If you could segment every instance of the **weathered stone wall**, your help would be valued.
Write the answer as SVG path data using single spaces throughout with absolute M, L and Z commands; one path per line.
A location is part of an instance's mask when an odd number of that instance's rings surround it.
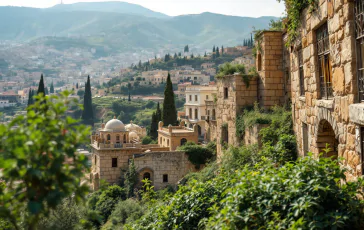
M 268 126 L 269 125 L 261 124 L 257 124 L 255 125 L 251 126 L 253 127 L 246 128 L 244 136 L 244 143 L 245 145 L 249 145 L 258 144 L 258 146 L 261 146 L 261 137 L 259 134 L 260 130 Z
M 169 185 L 176 186 L 177 182 L 183 178 L 187 173 L 196 171 L 195 166 L 189 162 L 188 157 L 184 152 L 175 151 L 173 152 L 151 152 L 139 155 L 134 155 L 134 162 L 138 172 L 139 176 L 139 181 L 143 180 L 143 176 L 146 172 L 150 173 L 151 177 L 152 185 L 155 186 L 155 189 L 163 189 Z M 168 179 L 168 182 L 163 182 L 163 175 L 167 175 Z M 141 183 L 138 185 L 141 186 Z
M 249 82 L 249 84 L 246 83 L 242 75 L 231 75 L 230 76 L 226 76 L 220 79 L 218 79 L 217 84 L 218 91 L 217 95 L 216 116 L 216 130 L 217 150 L 218 158 L 220 158 L 223 150 L 222 141 L 222 129 L 223 125 L 227 125 L 228 129 L 228 145 L 239 145 L 239 141 L 236 136 L 236 120 L 237 114 L 240 114 L 245 106 L 253 106 L 258 99 L 258 85 L 256 77 L 252 77 Z M 228 90 L 228 96 L 226 99 L 224 93 L 225 88 L 229 89 Z
M 265 31 L 261 36 L 261 40 L 259 44 L 260 46 L 257 53 L 257 57 L 256 63 L 258 64 L 257 68 L 259 75 L 260 79 L 259 86 L 259 105 L 263 108 L 268 109 L 276 105 L 280 105 L 284 104 L 285 100 L 285 96 L 286 82 L 284 81 L 283 60 L 284 62 L 283 53 L 283 47 L 282 32 L 278 31 Z
M 306 9 L 302 16 L 301 39 L 297 39 L 297 43 L 291 49 L 291 78 L 292 108 L 294 123 L 294 128 L 297 138 L 299 153 L 302 157 L 305 154 L 303 148 L 303 129 L 304 123 L 308 128 L 308 140 L 309 150 L 317 155 L 322 151 L 322 141 L 329 142 L 337 141 L 337 149 L 334 149 L 339 157 L 344 157 L 343 166 L 349 169 L 348 177 L 360 175 L 361 171 L 360 152 L 355 151 L 359 149 L 356 143 L 358 136 L 356 129 L 358 128 L 349 117 L 349 106 L 357 101 L 356 59 L 355 44 L 354 1 L 337 1 L 319 0 L 319 8 L 311 13 Z M 333 98 L 328 100 L 321 99 L 320 92 L 319 65 L 317 51 L 316 30 L 326 22 L 328 23 L 331 69 L 333 76 L 332 89 L 333 87 Z M 303 50 L 304 76 L 304 95 L 300 97 L 300 87 L 298 57 L 298 53 L 295 49 L 301 45 Z M 328 122 L 334 132 L 334 139 L 322 135 L 328 128 L 322 126 Z

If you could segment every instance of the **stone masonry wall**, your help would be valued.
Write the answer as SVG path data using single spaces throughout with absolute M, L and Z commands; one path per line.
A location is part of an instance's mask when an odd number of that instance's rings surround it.
M 195 165 L 189 162 L 188 157 L 184 152 L 176 151 L 172 152 L 151 152 L 143 154 L 139 156 L 134 156 L 134 162 L 136 167 L 139 174 L 139 181 L 141 181 L 145 172 L 147 172 L 151 174 L 152 185 L 155 186 L 155 189 L 162 189 L 168 186 L 168 185 L 175 186 L 187 173 L 196 171 Z M 168 175 L 168 182 L 163 182 L 163 175 Z
M 302 157 L 305 154 L 303 150 L 303 124 L 307 125 L 308 129 L 308 140 L 309 150 L 317 155 L 322 151 L 322 142 L 330 142 L 335 140 L 332 138 L 323 136 L 327 127 L 322 126 L 328 122 L 332 128 L 337 144 L 337 153 L 339 157 L 344 157 L 343 166 L 349 169 L 348 180 L 353 176 L 361 175 L 361 169 L 360 154 L 356 145 L 358 136 L 355 131 L 357 127 L 349 118 L 349 106 L 357 101 L 356 65 L 355 42 L 354 2 L 346 0 L 344 1 L 336 1 L 320 0 L 318 9 L 311 13 L 306 9 L 302 16 L 301 39 L 297 39 L 297 43 L 291 49 L 291 65 L 290 69 L 292 74 L 291 90 L 292 96 L 292 108 L 294 123 L 294 128 L 297 138 L 299 153 Z M 332 77 L 333 98 L 328 100 L 320 99 L 320 82 L 318 70 L 319 65 L 317 53 L 316 30 L 326 22 L 328 22 L 330 54 Z M 304 95 L 300 97 L 300 86 L 297 47 L 302 46 L 303 51 L 304 73 Z
M 257 58 L 256 62 L 258 65 L 257 69 L 259 74 L 260 79 L 259 86 L 259 103 L 262 108 L 268 109 L 276 105 L 280 105 L 284 104 L 285 88 L 286 82 L 284 81 L 283 60 L 283 47 L 282 32 L 278 31 L 265 31 L 261 36 L 260 49 L 258 49 Z
M 253 106 L 258 99 L 258 87 L 257 78 L 253 77 L 250 81 L 248 87 L 244 81 L 243 76 L 239 75 L 230 75 L 217 80 L 217 86 L 218 90 L 217 94 L 216 117 L 216 130 L 217 152 L 218 158 L 220 158 L 222 154 L 223 150 L 222 141 L 222 126 L 227 124 L 228 128 L 228 143 L 227 144 L 236 146 L 240 144 L 236 137 L 236 118 L 237 114 L 241 113 L 245 106 Z M 226 87 L 228 90 L 228 97 L 225 99 L 224 90 Z

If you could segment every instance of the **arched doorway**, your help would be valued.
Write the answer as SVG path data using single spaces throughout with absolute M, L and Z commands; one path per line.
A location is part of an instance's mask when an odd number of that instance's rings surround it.
M 183 138 L 182 138 L 180 143 L 181 145 L 182 146 L 186 144 L 187 143 L 187 139 Z
M 107 136 L 107 140 L 110 141 L 111 139 L 111 135 L 109 133 Z
M 147 172 L 143 174 L 143 180 L 146 179 L 148 179 L 150 182 L 151 178 L 151 174 L 148 172 Z
M 198 135 L 201 136 L 202 134 L 202 129 L 200 125 L 198 125 Z
M 317 135 L 317 142 L 316 142 L 319 153 L 323 153 L 323 157 L 333 157 L 331 156 L 337 157 L 338 155 L 338 141 L 335 136 L 335 133 L 330 123 L 326 120 L 321 120 L 319 124 Z M 328 143 L 329 152 L 325 153 L 326 146 Z

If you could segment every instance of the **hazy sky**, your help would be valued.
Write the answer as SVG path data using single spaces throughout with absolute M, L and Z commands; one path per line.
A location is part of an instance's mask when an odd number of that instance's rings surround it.
M 124 0 L 127 2 L 138 4 L 155 11 L 161 12 L 173 16 L 184 14 L 193 14 L 205 12 L 211 12 L 230 15 L 245 16 L 255 17 L 264 16 L 282 16 L 284 9 L 283 3 L 278 3 L 277 0 Z M 50 7 L 61 2 L 61 0 L 0 0 L 0 6 L 5 6 L 9 5 L 18 6 L 23 6 L 43 8 Z M 63 0 L 64 4 L 79 2 L 93 2 L 108 1 L 106 0 Z

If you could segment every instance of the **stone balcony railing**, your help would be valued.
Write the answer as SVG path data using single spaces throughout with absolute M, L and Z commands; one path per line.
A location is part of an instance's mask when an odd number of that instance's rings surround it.
M 92 145 L 96 148 L 99 149 L 115 149 L 132 148 L 142 148 L 142 144 L 124 143 L 103 143 L 95 141 L 94 141 Z

